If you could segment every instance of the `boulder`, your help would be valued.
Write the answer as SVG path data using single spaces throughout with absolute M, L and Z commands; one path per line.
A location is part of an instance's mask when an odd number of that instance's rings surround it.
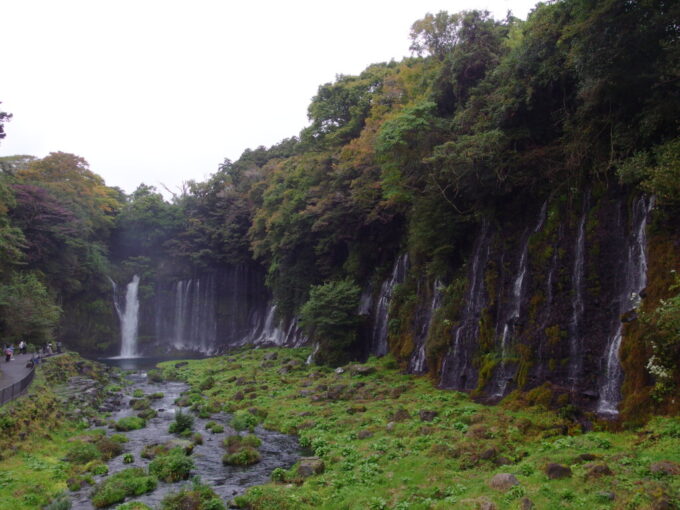
M 508 491 L 511 487 L 519 485 L 520 483 L 514 475 L 509 473 L 499 473 L 494 475 L 488 483 L 491 488 L 502 491 Z
M 528 498 L 527 497 L 523 497 L 520 501 L 519 506 L 520 510 L 532 510 L 535 506 L 532 501 Z
M 323 473 L 325 469 L 324 462 L 320 458 L 316 457 L 304 457 L 299 460 L 297 471 L 298 475 L 304 478 Z
M 373 436 L 373 433 L 370 431 L 365 429 L 360 431 L 359 431 L 357 435 L 358 439 L 365 439 L 369 438 Z
M 278 352 L 273 351 L 275 352 L 270 352 L 264 355 L 263 359 L 269 361 L 276 360 L 278 357 Z
M 548 477 L 550 479 L 560 479 L 567 478 L 572 476 L 572 472 L 570 468 L 561 464 L 555 463 L 549 463 L 544 467 L 544 472 Z
M 590 466 L 589 467 L 586 476 L 587 479 L 591 479 L 598 478 L 605 476 L 610 476 L 614 474 L 609 467 L 605 464 L 595 464 Z

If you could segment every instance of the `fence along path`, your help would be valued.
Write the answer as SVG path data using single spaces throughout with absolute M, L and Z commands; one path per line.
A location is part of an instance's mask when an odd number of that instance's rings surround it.
M 31 358 L 30 354 L 18 354 L 9 362 L 4 362 L 4 354 L 0 360 L 0 406 L 16 398 L 25 392 L 33 379 L 34 373 L 34 369 L 25 367 Z

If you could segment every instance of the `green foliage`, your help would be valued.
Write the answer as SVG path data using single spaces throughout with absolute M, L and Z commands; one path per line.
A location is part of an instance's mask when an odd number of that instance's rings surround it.
M 179 492 L 170 494 L 163 499 L 161 503 L 161 510 L 226 510 L 225 506 L 218 495 L 208 486 L 201 483 L 199 479 L 194 479 L 191 487 L 184 487 Z
M 100 459 L 102 455 L 98 448 L 92 443 L 88 442 L 78 441 L 70 448 L 65 458 L 69 462 L 79 464 L 85 464 L 93 460 Z
M 261 456 L 257 450 L 249 446 L 244 446 L 234 453 L 228 453 L 224 455 L 222 461 L 224 465 L 247 466 L 260 462 Z
M 243 410 L 239 410 L 234 413 L 232 418 L 231 425 L 234 429 L 238 431 L 242 431 L 247 429 L 252 431 L 259 422 L 258 417 L 248 411 Z
M 642 314 L 642 321 L 648 328 L 647 333 L 653 354 L 648 361 L 647 370 L 655 378 L 654 394 L 655 398 L 661 399 L 668 395 L 676 394 L 677 387 L 676 383 L 680 369 L 680 275 L 673 270 L 674 281 L 668 291 L 677 292 L 666 299 L 661 299 L 657 307 L 650 313 Z
M 157 477 L 161 480 L 170 483 L 179 481 L 184 479 L 188 479 L 191 471 L 194 467 L 194 464 L 190 457 L 188 457 L 182 449 L 172 449 L 165 455 L 158 456 L 153 459 L 149 465 L 149 472 Z
M 140 468 L 129 468 L 112 475 L 95 487 L 92 493 L 92 503 L 96 508 L 100 508 L 121 502 L 127 497 L 138 496 L 155 489 L 157 484 L 156 478 L 148 475 Z
M 146 427 L 146 421 L 142 418 L 134 416 L 130 416 L 122 418 L 115 423 L 115 429 L 118 431 L 126 431 L 137 430 Z
M 35 273 L 14 273 L 7 284 L 0 283 L 0 336 L 4 338 L 6 342 L 17 343 L 22 339 L 28 342 L 42 345 L 53 338 L 53 331 L 60 317 L 61 309 L 54 304 L 54 300 Z
M 314 341 L 318 343 L 320 347 L 315 359 L 316 363 L 339 364 L 348 359 L 349 349 L 356 338 L 356 331 L 358 324 L 357 310 L 359 302 L 360 288 L 349 280 L 340 280 L 313 287 L 310 292 L 309 300 L 305 303 L 300 312 L 300 322 L 307 335 Z
M 171 433 L 180 435 L 190 433 L 193 427 L 194 419 L 191 415 L 183 413 L 180 408 L 175 415 L 174 421 L 170 424 L 169 428 L 169 432 Z

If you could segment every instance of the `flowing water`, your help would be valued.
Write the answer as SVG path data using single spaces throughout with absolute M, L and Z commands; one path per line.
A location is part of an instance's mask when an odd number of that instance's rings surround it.
M 615 415 L 619 413 L 617 408 L 620 398 L 620 388 L 622 380 L 622 371 L 619 356 L 619 352 L 623 335 L 623 324 L 621 317 L 637 308 L 640 304 L 641 294 L 647 285 L 647 246 L 646 231 L 647 219 L 653 205 L 653 200 L 643 196 L 637 199 L 633 205 L 631 228 L 628 241 L 628 250 L 623 272 L 621 276 L 618 302 L 615 306 L 616 315 L 614 319 L 613 333 L 607 344 L 603 359 L 604 369 L 600 389 L 600 396 L 597 408 L 598 413 L 605 415 Z
M 139 301 L 138 296 L 138 288 L 140 279 L 136 274 L 126 288 L 125 300 L 122 307 L 119 301 L 116 282 L 110 280 L 113 286 L 114 302 L 115 309 L 119 318 L 121 331 L 121 343 L 120 358 L 134 358 L 138 356 L 137 342 L 138 332 Z
M 190 476 L 199 475 L 202 482 L 208 485 L 226 502 L 250 486 L 265 483 L 270 479 L 271 472 L 278 467 L 289 468 L 297 461 L 301 453 L 295 437 L 266 430 L 258 426 L 254 433 L 263 441 L 259 449 L 262 456 L 261 462 L 249 467 L 223 466 L 221 458 L 227 451 L 220 446 L 224 438 L 237 433 L 228 426 L 230 415 L 223 413 L 215 413 L 208 419 L 195 418 L 194 431 L 201 433 L 205 442 L 201 445 L 196 445 L 191 456 L 195 466 Z M 109 475 L 130 467 L 147 468 L 150 461 L 141 457 L 140 453 L 144 446 L 161 443 L 178 438 L 167 432 L 178 408 L 173 403 L 188 387 L 184 382 L 154 383 L 148 380 L 145 372 L 138 372 L 128 376 L 133 384 L 125 389 L 130 396 L 136 388 L 148 395 L 157 392 L 164 393 L 163 399 L 151 400 L 152 407 L 158 411 L 158 416 L 147 421 L 147 426 L 142 429 L 123 433 L 130 440 L 123 445 L 126 452 L 134 454 L 134 463 L 123 464 L 123 454 L 109 461 Z M 154 492 L 125 500 L 143 502 L 154 508 L 158 508 L 162 499 L 170 493 L 179 491 L 182 486 L 191 485 L 189 481 L 175 483 L 159 482 Z M 92 488 L 86 487 L 71 494 L 74 510 L 94 510 L 89 498 Z M 223 433 L 213 434 L 204 429 L 207 421 L 214 421 L 226 427 Z M 125 405 L 110 417 L 115 420 L 136 414 L 129 406 Z M 107 476 L 96 476 L 96 482 L 104 480 Z M 124 398 L 126 405 L 130 398 Z M 110 435 L 116 431 L 107 431 Z
M 387 340 L 388 334 L 389 312 L 392 294 L 394 289 L 397 284 L 403 283 L 408 269 L 408 258 L 407 254 L 402 254 L 396 261 L 390 278 L 384 281 L 381 287 L 375 311 L 372 335 L 371 353 L 377 356 L 382 356 L 386 355 L 389 349 Z
M 422 374 L 427 372 L 425 347 L 427 338 L 436 312 L 440 306 L 443 295 L 442 290 L 444 286 L 441 281 L 437 279 L 433 285 L 432 298 L 424 316 L 420 318 L 421 327 L 415 336 L 416 346 L 409 362 L 409 373 Z
M 468 276 L 469 285 L 466 295 L 465 307 L 458 324 L 453 331 L 453 342 L 442 363 L 440 386 L 447 389 L 466 390 L 474 389 L 476 385 L 476 370 L 472 363 L 476 343 L 479 330 L 479 323 L 482 311 L 485 306 L 485 296 L 484 273 L 489 256 L 491 236 L 488 222 L 484 220 L 476 242 Z
M 572 314 L 568 325 L 569 345 L 569 364 L 568 377 L 574 390 L 580 378 L 582 370 L 583 349 L 582 332 L 582 324 L 584 312 L 584 293 L 585 227 L 588 209 L 588 195 L 586 195 L 580 220 L 578 226 L 577 238 L 574 255 L 574 264 L 572 274 L 572 298 L 571 302 L 572 310 Z

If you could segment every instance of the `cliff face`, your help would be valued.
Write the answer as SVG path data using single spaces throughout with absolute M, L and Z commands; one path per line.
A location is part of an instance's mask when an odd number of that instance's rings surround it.
M 468 236 L 469 242 L 460 246 L 462 263 L 450 268 L 449 279 L 428 277 L 404 254 L 396 255 L 394 265 L 385 280 L 365 289 L 358 311 L 363 317 L 362 354 L 381 356 L 391 351 L 411 374 L 429 374 L 440 387 L 471 392 L 487 401 L 497 401 L 515 390 L 528 390 L 548 383 L 554 394 L 568 395 L 572 404 L 604 414 L 617 415 L 624 387 L 639 400 L 649 382 L 641 365 L 650 356 L 640 344 L 636 320 L 639 307 L 658 302 L 668 284 L 669 272 L 678 262 L 667 245 L 660 257 L 654 243 L 667 244 L 672 235 L 648 235 L 654 202 L 651 198 L 611 188 L 607 191 L 586 191 L 570 199 L 558 198 L 496 210 L 478 219 Z M 195 351 L 210 354 L 245 344 L 299 346 L 306 341 L 294 320 L 280 320 L 265 285 L 263 272 L 255 266 L 244 265 L 202 273 L 191 278 L 156 281 L 153 296 L 141 302 L 139 324 L 140 352 Z M 651 263 L 654 297 L 646 298 Z
M 472 392 L 488 401 L 497 401 L 515 389 L 526 390 L 548 383 L 554 392 L 569 395 L 571 403 L 607 415 L 618 414 L 622 385 L 627 375 L 621 360 L 637 373 L 637 379 L 644 379 L 628 352 L 633 348 L 627 342 L 628 332 L 635 326 L 639 306 L 645 303 L 650 253 L 657 238 L 648 234 L 650 218 L 653 214 L 653 199 L 615 190 L 599 194 L 586 192 L 571 200 L 552 200 L 527 206 L 522 213 L 495 212 L 479 220 L 467 252 L 466 262 L 453 271 L 454 277 L 447 284 L 421 276 L 416 269 L 406 276 L 404 286 L 413 299 L 401 299 L 392 303 L 390 314 L 398 328 L 388 336 L 392 350 L 412 373 L 429 373 L 441 387 Z M 667 287 L 674 260 L 666 256 L 665 268 L 654 268 L 662 282 L 653 285 Z

